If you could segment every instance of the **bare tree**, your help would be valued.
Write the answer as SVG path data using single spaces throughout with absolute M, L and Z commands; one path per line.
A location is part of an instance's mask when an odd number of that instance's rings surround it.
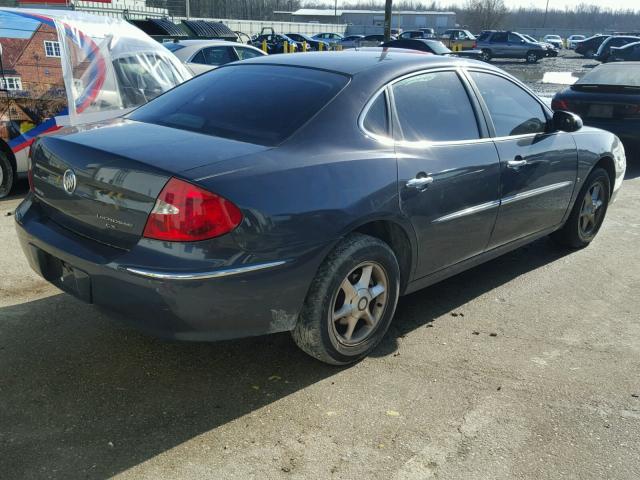
M 488 29 L 495 29 L 500 27 L 508 14 L 508 10 L 503 0 L 467 0 L 463 12 L 464 23 L 476 31 Z

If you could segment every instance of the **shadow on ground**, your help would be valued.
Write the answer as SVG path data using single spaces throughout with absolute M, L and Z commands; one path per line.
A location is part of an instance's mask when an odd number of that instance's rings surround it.
M 0 426 L 0 469 L 7 478 L 105 478 L 134 466 L 202 433 L 208 431 L 335 374 L 341 370 L 316 362 L 299 351 L 286 334 L 213 344 L 171 343 L 151 338 L 113 322 L 106 316 L 66 295 L 56 296 L 0 309 Z M 568 253 L 544 239 L 432 287 L 401 299 L 397 316 L 388 335 L 374 355 L 383 357 L 396 349 L 397 339 L 496 287 Z

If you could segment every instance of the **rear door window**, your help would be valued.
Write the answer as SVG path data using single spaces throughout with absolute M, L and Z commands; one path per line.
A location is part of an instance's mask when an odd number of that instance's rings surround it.
M 240 60 L 242 60 L 256 57 L 263 56 L 261 53 L 255 50 L 248 48 L 239 47 L 235 47 L 235 49 Z
M 220 68 L 186 82 L 131 113 L 128 118 L 137 121 L 156 124 L 226 138 L 265 145 L 277 145 L 291 135 L 337 95 L 348 84 L 349 76 L 314 69 L 272 65 L 248 64 L 238 64 Z
M 207 47 L 200 52 L 203 54 L 204 62 L 207 65 L 214 66 L 218 66 L 226 64 L 236 60 L 235 53 L 231 47 Z
M 372 104 L 367 113 L 364 120 L 363 125 L 366 131 L 376 135 L 385 136 L 389 136 L 388 116 L 386 100 L 386 95 L 383 93 L 378 95 Z
M 478 124 L 466 90 L 457 74 L 451 71 L 420 74 L 393 84 L 393 96 L 399 124 L 403 138 L 408 141 L 457 141 L 475 139 L 479 138 Z
M 494 33 L 491 39 L 491 43 L 503 43 L 507 42 L 507 33 L 505 32 L 496 32 L 498 33 Z
M 541 105 L 527 92 L 509 80 L 496 75 L 478 72 L 469 72 L 482 96 L 493 121 L 497 137 L 513 136 L 517 135 L 542 133 L 546 131 L 547 118 Z

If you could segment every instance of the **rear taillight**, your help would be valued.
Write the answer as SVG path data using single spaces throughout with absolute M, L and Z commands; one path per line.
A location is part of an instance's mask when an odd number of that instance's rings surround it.
M 198 241 L 220 236 L 230 232 L 238 226 L 242 220 L 242 213 L 233 203 L 215 194 L 187 182 L 172 177 L 159 194 L 153 209 L 148 217 L 143 236 L 148 238 L 166 241 L 183 242 Z
M 477 49 L 477 44 L 478 46 L 477 42 L 474 42 L 472 47 L 473 49 Z
M 551 106 L 552 110 L 557 110 L 570 111 L 570 105 L 568 101 L 560 99 L 553 99 L 551 103 Z

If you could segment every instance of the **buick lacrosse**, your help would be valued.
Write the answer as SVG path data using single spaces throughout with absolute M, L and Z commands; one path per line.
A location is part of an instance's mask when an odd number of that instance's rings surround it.
M 575 114 L 551 111 L 521 83 L 495 67 L 471 60 L 372 50 L 271 56 L 230 64 L 190 80 L 122 118 L 98 124 L 67 129 L 39 139 L 31 148 L 30 193 L 16 211 L 17 233 L 30 264 L 43 278 L 81 299 L 111 311 L 151 333 L 184 340 L 215 340 L 287 331 L 304 351 L 325 362 L 344 365 L 362 358 L 374 348 L 388 329 L 400 296 L 422 288 L 551 233 L 559 243 L 577 249 L 593 241 L 622 182 L 626 165 L 624 149 L 615 134 L 584 126 Z

